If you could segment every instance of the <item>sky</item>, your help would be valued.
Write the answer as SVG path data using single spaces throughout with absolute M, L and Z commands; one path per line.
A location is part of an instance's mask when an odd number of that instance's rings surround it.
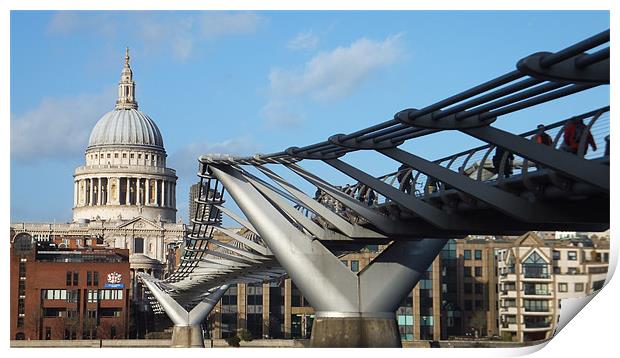
M 10 21 L 10 107 L 11 221 L 70 222 L 73 199 L 73 170 L 84 163 L 84 154 L 92 128 L 102 115 L 114 108 L 116 90 L 124 60 L 124 47 L 129 46 L 139 108 L 156 122 L 163 136 L 169 167 L 177 170 L 177 216 L 187 222 L 188 187 L 197 181 L 197 156 L 208 153 L 229 153 L 241 155 L 278 152 L 292 146 L 302 146 L 325 140 L 330 135 L 354 131 L 392 118 L 395 113 L 406 108 L 420 108 L 513 70 L 518 60 L 537 51 L 556 51 L 609 28 L 608 11 L 196 11 L 156 12 L 152 11 L 11 11 Z M 496 122 L 497 127 L 516 132 L 531 130 L 539 123 L 550 123 L 609 104 L 609 88 L 605 86 L 545 105 L 504 116 Z M 400 147 L 431 160 L 481 144 L 466 135 L 444 134 L 410 141 Z M 346 155 L 343 159 L 376 176 L 396 170 L 397 163 L 372 153 L 360 152 Z M 352 182 L 323 163 L 305 161 L 301 164 L 335 184 Z

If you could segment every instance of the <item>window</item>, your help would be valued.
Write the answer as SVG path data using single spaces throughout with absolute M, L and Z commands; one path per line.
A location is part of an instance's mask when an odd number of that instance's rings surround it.
M 524 283 L 523 285 L 524 291 L 526 295 L 545 295 L 549 294 L 548 288 L 548 284 L 544 283 Z
M 472 310 L 472 301 L 470 300 L 465 300 L 464 303 L 465 306 L 465 310 L 470 311 Z
M 45 340 L 51 340 L 51 335 L 52 335 L 51 331 L 51 327 L 45 327 Z
M 74 271 L 73 274 L 73 286 L 78 286 L 79 280 L 79 275 L 77 271 Z
M 528 312 L 548 312 L 549 309 L 547 300 L 531 300 L 525 299 L 523 300 L 525 311 Z
M 72 273 L 71 271 L 67 271 L 66 274 L 66 286 L 71 286 L 72 284 Z
M 87 286 L 91 286 L 92 284 L 92 273 L 91 271 L 87 271 Z
M 478 294 L 482 294 L 483 292 L 483 284 L 477 283 L 475 285 L 475 293 Z
M 65 289 L 46 289 L 41 291 L 44 299 L 51 300 L 66 300 L 67 298 L 67 290 Z
M 467 294 L 471 294 L 472 292 L 472 285 L 467 283 L 465 284 L 464 285 L 464 293 Z
M 109 153 L 107 153 L 107 158 L 110 159 L 111 158 L 111 154 Z
M 575 283 L 575 284 L 574 288 L 575 292 L 583 292 L 584 290 L 584 284 L 582 283 Z
M 99 290 L 99 299 L 102 300 L 119 300 L 123 299 L 123 290 L 117 290 L 106 289 L 102 290 Z
M 93 284 L 94 286 L 98 286 L 99 284 L 99 274 L 96 270 L 94 273 L 93 271 Z
M 553 250 L 553 260 L 560 260 L 561 258 L 561 252 L 556 250 Z
M 482 300 L 477 300 L 476 299 L 475 304 L 476 309 L 480 310 L 484 309 L 484 304 Z
M 126 159 L 127 155 L 126 153 L 122 153 L 122 158 L 125 159 Z
M 359 270 L 359 261 L 357 260 L 351 260 L 351 271 L 356 272 L 360 271 Z
M 149 159 L 149 155 L 147 154 L 145 154 L 145 160 L 148 160 Z
M 134 253 L 144 253 L 144 239 L 142 238 L 135 238 L 134 241 Z
M 476 266 L 475 269 L 475 277 L 482 277 L 482 267 L 478 266 Z
M 572 275 L 579 274 L 580 272 L 579 268 L 571 267 L 567 269 L 569 270 L 568 271 L 567 273 Z
M 138 159 L 141 159 L 142 155 L 140 152 L 138 155 Z
M 482 251 L 480 250 L 475 250 L 475 260 L 481 260 L 482 258 Z
M 576 261 L 577 259 L 577 252 L 575 251 L 568 251 L 568 260 L 572 261 Z
M 115 153 L 114 156 L 115 159 L 118 159 L 118 153 Z
M 516 307 L 516 300 L 514 299 L 505 299 L 503 302 L 503 307 L 507 308 L 510 307 Z
M 558 283 L 558 291 L 561 292 L 567 292 L 568 290 L 568 284 L 566 283 Z
M 71 290 L 67 292 L 67 302 L 73 303 L 77 303 L 79 300 L 79 290 L 77 289 L 75 290 Z
M 134 158 L 134 154 L 132 152 L 130 155 L 130 159 L 133 159 Z
M 594 291 L 599 290 L 604 286 L 605 280 L 599 280 L 601 281 L 597 281 L 593 282 L 592 287 L 592 288 Z
M 464 258 L 464 260 L 471 260 L 471 250 L 464 250 L 463 256 Z
M 554 274 L 561 274 L 561 268 L 557 266 L 554 266 L 553 269 Z
M 522 265 L 525 278 L 549 278 L 548 270 L 548 266 L 546 262 L 538 253 L 534 251 L 524 260 Z
M 470 275 L 472 275 L 471 271 L 471 267 L 464 267 L 464 277 L 473 277 Z
M 98 300 L 98 294 L 97 290 L 88 290 L 87 293 L 87 302 L 92 303 L 96 303 Z

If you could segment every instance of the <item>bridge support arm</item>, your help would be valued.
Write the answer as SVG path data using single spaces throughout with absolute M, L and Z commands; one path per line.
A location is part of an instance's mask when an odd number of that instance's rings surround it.
M 224 285 L 217 288 L 214 291 L 207 295 L 189 312 L 173 299 L 170 295 L 159 288 L 149 275 L 141 273 L 140 277 L 145 285 L 153 295 L 170 319 L 174 323 L 171 346 L 174 347 L 204 347 L 204 337 L 202 331 L 201 323 L 204 319 L 213 309 L 221 297 L 228 289 L 228 285 Z

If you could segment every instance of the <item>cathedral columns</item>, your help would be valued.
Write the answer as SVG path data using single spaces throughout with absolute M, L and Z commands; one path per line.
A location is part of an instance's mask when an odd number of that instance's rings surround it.
M 130 179 L 128 176 L 125 181 L 126 185 L 126 196 L 125 203 L 126 205 L 130 205 Z
M 111 197 L 117 197 L 117 196 L 112 194 L 111 185 L 112 178 L 107 177 L 106 188 L 106 205 L 110 205 L 111 203 Z
M 91 178 L 88 179 L 89 185 L 89 190 L 88 205 L 92 206 L 93 204 L 93 179 Z
M 150 179 L 146 178 L 148 179 L 145 179 L 145 205 L 150 205 Z
M 172 203 L 172 207 L 176 207 L 176 185 L 174 182 L 172 185 L 172 199 L 173 197 Z
M 161 182 L 161 207 L 165 207 L 166 202 L 165 201 L 165 180 L 162 179 Z
M 97 189 L 98 194 L 97 199 L 97 205 L 102 205 L 103 203 L 104 192 L 103 189 L 103 181 L 101 177 L 100 176 L 97 180 L 98 190 Z
M 140 178 L 136 178 L 135 195 L 135 205 L 137 205 L 141 204 L 140 201 Z
M 82 185 L 81 196 L 80 205 L 83 206 L 87 205 L 86 199 L 87 195 L 87 183 L 85 179 L 83 179 L 80 181 Z
M 76 180 L 74 180 L 74 203 L 73 207 L 77 207 L 78 203 L 78 185 L 78 181 Z

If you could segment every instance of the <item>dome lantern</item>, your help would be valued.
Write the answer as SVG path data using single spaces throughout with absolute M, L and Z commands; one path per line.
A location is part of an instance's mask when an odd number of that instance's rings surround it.
M 118 94 L 118 99 L 116 102 L 116 109 L 138 109 L 138 104 L 135 98 L 135 83 L 133 80 L 133 75 L 132 71 L 130 67 L 129 58 L 129 50 L 127 46 L 125 56 L 125 64 L 121 74 L 121 79 L 119 83 Z

